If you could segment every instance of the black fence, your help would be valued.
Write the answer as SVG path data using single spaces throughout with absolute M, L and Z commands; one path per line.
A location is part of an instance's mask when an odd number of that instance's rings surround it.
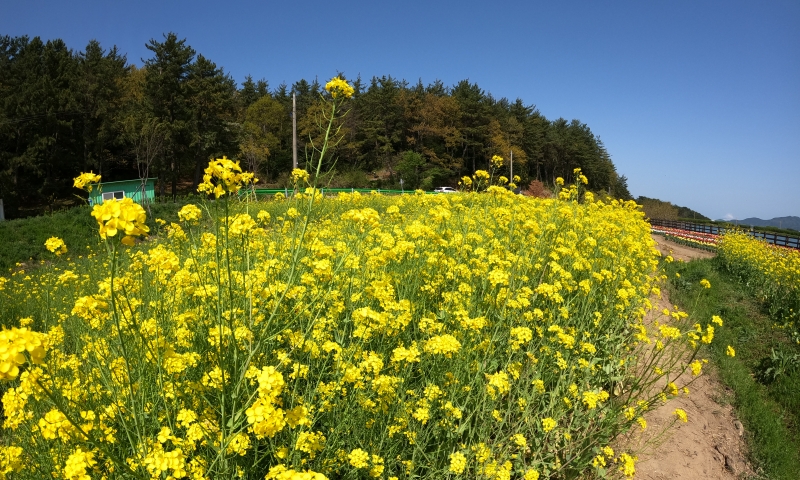
M 721 235 L 730 230 L 737 230 L 748 234 L 753 237 L 762 239 L 771 244 L 796 249 L 800 249 L 800 237 L 789 236 L 784 234 L 775 233 L 756 230 L 752 228 L 742 227 L 732 229 L 714 225 L 693 223 L 694 222 L 680 221 L 651 219 L 649 223 L 653 226 L 659 226 L 701 233 L 717 235 Z

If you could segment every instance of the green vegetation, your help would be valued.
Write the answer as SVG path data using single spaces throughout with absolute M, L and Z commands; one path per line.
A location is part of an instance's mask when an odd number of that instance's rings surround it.
M 93 249 L 97 244 L 98 238 L 95 232 L 96 228 L 94 219 L 90 215 L 90 208 L 86 206 L 56 212 L 51 215 L 0 222 L 0 236 L 3 240 L 0 244 L 0 269 L 4 274 L 18 263 L 41 260 L 48 257 L 44 244 L 47 239 L 54 236 L 62 238 L 67 244 L 73 246 L 70 254 L 79 255 Z
M 638 204 L 642 205 L 647 217 L 652 219 L 671 220 L 711 221 L 709 218 L 687 207 L 674 205 L 670 202 L 666 202 L 658 199 L 641 196 L 635 199 Z
M 219 66 L 190 47 L 186 41 L 169 32 L 161 41 L 151 40 L 147 45 L 151 55 L 140 69 L 130 64 L 122 51 L 104 49 L 94 40 L 81 51 L 72 50 L 61 40 L 0 36 L 0 193 L 8 219 L 34 215 L 73 198 L 72 178 L 91 169 L 105 180 L 122 180 L 149 176 L 158 178 L 157 195 L 164 196 L 194 191 L 209 160 L 227 155 L 258 175 L 263 186 L 284 188 L 292 168 L 292 92 L 296 93 L 299 167 L 307 167 L 305 154 L 321 143 L 319 121 L 328 94 L 317 81 L 301 80 L 273 88 L 248 76 L 240 86 Z M 493 154 L 514 158 L 513 174 L 521 177 L 520 187 L 538 179 L 550 186 L 559 175 L 571 184 L 574 168 L 580 167 L 589 180 L 589 190 L 608 193 L 617 198 L 630 198 L 625 177 L 618 174 L 605 147 L 587 125 L 577 120 L 548 120 L 535 107 L 520 100 L 498 99 L 467 79 L 447 87 L 440 80 L 424 86 L 385 76 L 353 80 L 354 94 L 344 107 L 351 113 L 334 125 L 336 134 L 320 171 L 335 171 L 330 186 L 399 189 L 401 177 L 407 189 L 455 186 L 459 178 L 487 168 Z M 510 164 L 500 174 L 511 178 Z
M 718 329 L 714 343 L 709 347 L 709 352 L 719 370 L 722 381 L 734 391 L 732 401 L 745 428 L 754 466 L 769 478 L 780 479 L 796 479 L 800 466 L 800 369 L 796 360 L 800 349 L 776 323 L 763 312 L 763 307 L 735 278 L 725 271 L 721 261 L 717 258 L 709 260 L 699 260 L 686 263 L 673 263 L 668 268 L 671 298 L 673 302 L 688 306 L 694 305 L 700 279 L 709 279 L 713 287 L 707 296 L 689 312 L 693 317 L 702 319 L 717 315 L 723 318 L 725 328 Z M 735 357 L 726 356 L 727 345 L 734 347 Z
M 70 256 L 80 255 L 93 252 L 98 245 L 99 238 L 96 232 L 96 220 L 90 216 L 91 208 L 86 205 L 59 211 L 43 216 L 11 220 L 0 223 L 0 275 L 4 275 L 18 263 L 35 263 L 45 259 L 53 259 L 43 244 L 49 237 L 60 237 L 70 248 Z M 198 196 L 185 196 L 172 201 L 152 203 L 148 208 L 153 214 L 147 218 L 152 233 L 156 231 L 157 225 L 154 220 L 159 217 L 169 223 L 178 221 L 176 210 L 189 202 L 198 200 Z
M 169 225 L 155 241 L 133 240 L 146 233 L 143 208 L 127 199 L 94 206 L 106 251 L 80 261 L 64 260 L 61 240 L 49 243 L 57 264 L 11 275 L 0 282 L 0 323 L 4 324 L 0 376 L 6 386 L 0 468 L 15 479 L 114 477 L 248 479 L 485 478 L 566 479 L 635 474 L 635 459 L 629 452 L 608 446 L 616 435 L 644 423 L 640 415 L 678 388 L 651 389 L 663 377 L 677 378 L 687 367 L 665 352 L 691 341 L 685 324 L 662 332 L 664 349 L 651 349 L 640 313 L 653 287 L 658 262 L 648 240 L 649 227 L 633 202 L 607 204 L 578 202 L 580 182 L 558 192 L 558 199 L 531 199 L 492 185 L 481 194 L 385 196 L 350 193 L 323 198 L 304 171 L 293 172 L 301 194 L 284 201 L 240 202 L 237 194 L 253 178 L 228 159 L 213 161 L 201 190 L 217 190 L 221 198 L 176 209 L 181 225 Z M 635 360 L 640 357 L 657 368 L 640 371 Z

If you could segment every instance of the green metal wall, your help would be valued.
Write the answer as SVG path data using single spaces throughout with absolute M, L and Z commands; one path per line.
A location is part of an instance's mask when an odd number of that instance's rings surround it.
M 99 184 L 99 189 L 95 188 L 89 195 L 89 200 L 92 205 L 102 203 L 103 199 L 102 193 L 122 192 L 125 198 L 132 198 L 135 202 L 140 203 L 144 201 L 152 203 L 155 199 L 155 178 L 150 178 L 146 180 L 144 191 L 142 193 L 142 183 L 140 179 L 109 182 L 104 182 Z

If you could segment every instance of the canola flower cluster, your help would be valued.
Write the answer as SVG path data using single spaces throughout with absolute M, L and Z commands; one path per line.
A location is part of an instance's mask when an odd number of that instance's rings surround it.
M 730 232 L 722 236 L 717 245 L 717 252 L 726 269 L 746 282 L 759 299 L 768 305 L 772 318 L 779 319 L 782 327 L 786 328 L 796 343 L 800 343 L 800 251 L 783 247 L 771 245 L 764 241 L 750 236 L 742 232 Z
M 18 269 L 0 288 L 0 320 L 11 327 L 0 334 L 0 370 L 9 384 L 3 397 L 5 446 L 0 448 L 0 478 L 145 478 L 191 479 L 459 478 L 506 479 L 571 478 L 592 472 L 634 475 L 635 456 L 609 447 L 615 437 L 631 428 L 645 428 L 644 411 L 680 392 L 674 382 L 654 393 L 637 360 L 643 350 L 662 355 L 673 341 L 695 346 L 713 340 L 713 326 L 687 326 L 683 311 L 664 311 L 665 321 L 649 326 L 642 322 L 656 288 L 658 257 L 642 214 L 633 202 L 578 201 L 578 184 L 553 199 L 528 199 L 494 186 L 485 194 L 384 196 L 349 194 L 323 199 L 312 187 L 290 200 L 237 203 L 235 196 L 203 207 L 188 205 L 178 213 L 181 223 L 165 226 L 159 237 L 110 254 L 65 261 L 30 273 Z M 143 217 L 108 201 L 95 216 L 107 241 L 119 233 L 143 232 Z M 207 187 L 232 192 L 252 179 L 225 161 L 207 169 Z M 657 361 L 651 375 L 677 377 L 683 367 L 699 375 L 703 363 L 696 360 L 675 370 Z
M 83 173 L 74 179 L 74 187 L 85 190 L 88 192 L 92 192 L 95 184 L 100 182 L 101 176 L 93 173 L 92 171 L 87 173 Z
M 5 330 L 0 331 L 0 380 L 12 380 L 17 378 L 20 372 L 20 367 L 26 364 L 30 360 L 33 364 L 37 364 L 41 363 L 45 355 L 46 335 L 23 328 L 12 327 L 10 330 Z
M 351 98 L 355 91 L 353 87 L 345 80 L 339 77 L 334 77 L 325 85 L 325 89 L 334 99 L 341 98 Z
M 63 240 L 57 237 L 51 237 L 44 243 L 47 250 L 57 255 L 58 256 L 62 254 L 67 253 L 67 249 L 66 245 Z
M 203 181 L 198 188 L 199 192 L 213 195 L 217 199 L 226 194 L 236 194 L 244 186 L 258 181 L 252 172 L 243 172 L 238 161 L 236 162 L 223 156 L 222 159 L 212 160 L 204 171 Z
M 98 222 L 100 238 L 104 239 L 117 236 L 118 232 L 124 235 L 121 240 L 122 243 L 129 246 L 133 245 L 136 237 L 146 235 L 149 231 L 149 227 L 145 224 L 146 212 L 141 206 L 130 198 L 123 198 L 122 200 L 112 199 L 95 205 L 91 214 Z

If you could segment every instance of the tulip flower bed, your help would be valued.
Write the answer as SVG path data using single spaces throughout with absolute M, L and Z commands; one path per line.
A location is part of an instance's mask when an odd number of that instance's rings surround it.
M 669 239 L 685 245 L 712 251 L 716 250 L 716 246 L 720 236 L 718 235 L 677 229 L 668 227 L 658 226 L 651 226 L 652 233 L 662 234 Z

